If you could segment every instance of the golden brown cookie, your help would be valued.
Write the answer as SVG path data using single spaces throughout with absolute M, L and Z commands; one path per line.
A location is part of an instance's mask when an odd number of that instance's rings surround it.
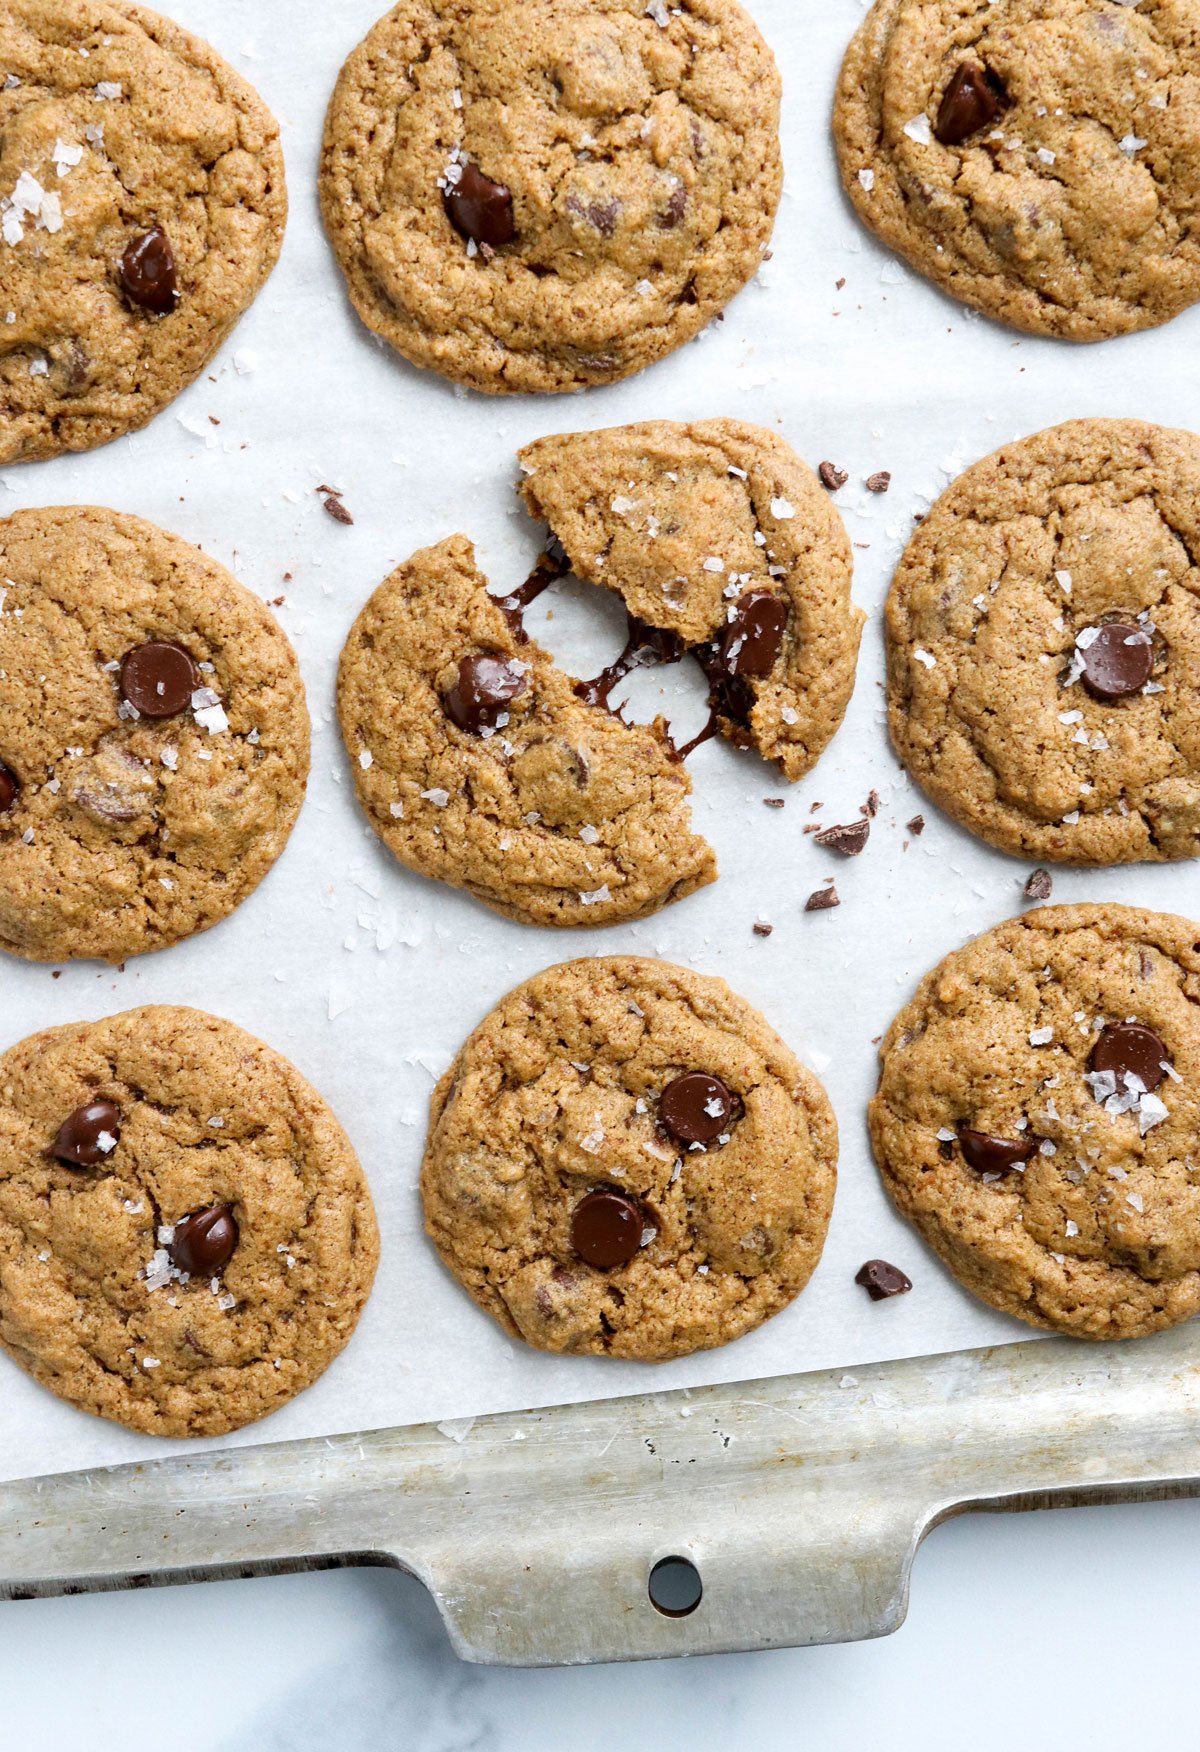
M 881 1080 L 869 1114 L 876 1157 L 890 1196 L 963 1285 L 990 1304 L 1033 1324 L 1096 1340 L 1137 1336 L 1186 1320 L 1200 1308 L 1200 927 L 1186 919 L 1113 905 L 1044 908 L 1003 924 L 948 957 L 924 982 L 883 1039 Z
M 755 747 L 793 781 L 810 770 L 842 721 L 853 687 L 864 615 L 850 601 L 852 558 L 848 536 L 828 493 L 780 436 L 732 419 L 685 424 L 658 422 L 540 440 L 521 452 L 524 497 L 531 514 L 548 523 L 580 578 L 614 590 L 638 624 L 672 634 L 666 658 L 693 651 L 706 671 L 715 726 L 738 745 Z
M 327 1105 L 287 1060 L 232 1024 L 196 1010 L 157 1005 L 38 1033 L 0 1056 L 0 1346 L 43 1386 L 82 1409 L 146 1433 L 167 1436 L 220 1435 L 269 1414 L 315 1380 L 347 1344 L 369 1294 L 379 1253 L 371 1198 L 352 1147 Z
M 833 125 L 844 185 L 861 218 L 881 239 L 944 290 L 993 317 L 1030 332 L 1089 341 L 1164 323 L 1200 298 L 1200 239 L 1193 220 L 1200 187 L 1200 95 L 1196 85 L 1200 12 L 1191 0 L 876 0 L 849 47 L 840 76 Z
M 320 184 L 324 221 L 358 315 L 410 361 L 487 392 L 561 392 L 629 376 L 698 334 L 757 271 L 767 247 L 780 194 L 779 78 L 771 52 L 736 0 L 402 0 L 371 31 L 342 68 L 328 111 Z
M 551 968 L 511 992 L 471 1035 L 435 1091 L 421 1185 L 428 1231 L 449 1271 L 506 1331 L 545 1351 L 602 1354 L 634 1360 L 661 1360 L 728 1343 L 781 1310 L 803 1289 L 819 1259 L 835 1194 L 837 1125 L 823 1089 L 760 1016 L 721 981 L 652 960 L 623 957 L 577 961 Z
M 1200 848 L 1200 438 L 1133 421 L 1090 419 L 1068 423 L 1013 443 L 968 469 L 937 502 L 915 533 L 896 575 L 887 606 L 889 724 L 894 745 L 910 774 L 954 819 L 1002 850 L 1065 863 L 1103 864 L 1188 858 Z
M 19 511 L 0 524 L 0 946 L 34 961 L 99 957 L 113 962 L 162 947 L 219 922 L 252 892 L 282 851 L 303 801 L 309 761 L 309 724 L 298 666 L 289 641 L 264 604 L 196 548 L 140 519 L 91 506 Z
M 418 872 L 461 887 L 506 916 L 537 925 L 603 925 L 646 915 L 716 879 L 714 854 L 690 827 L 690 781 L 661 723 L 633 726 L 580 696 L 574 683 L 524 634 L 516 607 L 490 595 L 468 539 L 460 535 L 415 555 L 380 585 L 353 626 L 339 664 L 338 711 L 360 802 L 377 832 L 397 858 Z
M 89 449 L 145 424 L 198 375 L 264 283 L 278 257 L 286 219 L 286 191 L 277 124 L 253 89 L 204 42 L 157 13 L 118 0 L 8 0 L 0 15 L 0 464 Z

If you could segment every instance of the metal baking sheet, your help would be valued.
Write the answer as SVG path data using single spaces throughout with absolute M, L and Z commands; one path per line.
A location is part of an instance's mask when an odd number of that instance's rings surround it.
M 89 455 L 4 471 L 0 507 L 92 501 L 139 513 L 195 541 L 271 600 L 300 652 L 317 732 L 310 797 L 286 856 L 250 902 L 216 931 L 118 972 L 78 963 L 61 971 L 6 960 L 0 1018 L 4 1045 L 39 1027 L 149 1002 L 195 1003 L 236 1020 L 290 1055 L 335 1106 L 371 1177 L 384 1235 L 379 1283 L 353 1344 L 321 1382 L 271 1419 L 220 1444 L 229 1448 L 394 1425 L 441 1424 L 455 1437 L 482 1414 L 824 1370 L 1029 1339 L 1026 1328 L 987 1311 L 961 1291 L 890 1211 L 871 1162 L 862 1113 L 876 1076 L 873 1044 L 923 971 L 960 942 L 1020 909 L 1027 867 L 969 841 L 907 785 L 888 749 L 882 722 L 880 605 L 913 519 L 964 465 L 1011 437 L 1071 416 L 1127 414 L 1188 425 L 1195 396 L 1180 357 L 1197 336 L 1196 312 L 1162 330 L 1085 349 L 1023 338 L 968 315 L 917 280 L 864 235 L 839 194 L 827 124 L 836 68 L 861 6 L 751 0 L 784 71 L 787 186 L 772 258 L 757 281 L 699 341 L 631 383 L 571 398 L 491 401 L 414 372 L 373 340 L 350 313 L 316 213 L 315 174 L 324 104 L 341 60 L 372 22 L 381 1 L 177 0 L 175 16 L 208 38 L 255 82 L 282 120 L 293 209 L 280 268 L 210 371 L 146 431 Z M 720 855 L 721 882 L 645 924 L 595 933 L 530 931 L 402 871 L 374 841 L 356 807 L 331 708 L 336 655 L 361 602 L 417 546 L 465 529 L 499 589 L 522 580 L 540 542 L 513 495 L 517 446 L 545 433 L 651 418 L 728 415 L 777 427 L 813 465 L 827 457 L 851 473 L 837 499 L 856 545 L 856 598 L 871 615 L 849 721 L 812 776 L 791 789 L 755 758 L 709 743 L 694 758 L 695 818 Z M 422 1236 L 416 1185 L 431 1083 L 474 1022 L 514 983 L 558 959 L 614 951 L 646 952 L 727 977 L 826 1080 L 842 1128 L 841 1184 L 825 1257 L 803 1298 L 757 1333 L 726 1349 L 660 1367 L 544 1357 L 508 1341 L 446 1277 Z M 90 1419 L 53 1399 L 0 1357 L 0 1479 L 95 1467 L 180 1451 Z M 1196 910 L 1192 867 L 1059 873 L 1055 898 L 1120 900 L 1175 911 Z M 621 643 L 612 603 L 577 586 L 558 593 L 545 640 L 580 670 L 598 667 Z M 820 851 L 803 827 L 852 820 L 872 788 L 883 798 L 866 853 L 850 862 Z M 852 1281 L 857 1266 L 875 1254 L 896 1260 L 915 1280 L 912 1295 L 877 1306 Z M 702 691 L 697 678 L 667 678 L 670 710 L 695 723 Z M 340 486 L 355 522 L 343 527 L 321 512 L 317 483 Z M 836 875 L 841 909 L 805 916 L 802 902 Z M 635 700 L 648 716 L 659 703 L 659 679 L 639 677 Z M 890 469 L 891 493 L 870 495 L 863 478 Z M 921 809 L 929 826 L 912 841 L 903 824 Z

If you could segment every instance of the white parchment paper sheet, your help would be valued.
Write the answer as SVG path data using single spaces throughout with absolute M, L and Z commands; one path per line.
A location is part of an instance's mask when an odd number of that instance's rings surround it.
M 279 615 L 301 655 L 316 732 L 310 798 L 285 856 L 254 897 L 219 929 L 118 972 L 82 964 L 51 970 L 6 959 L 0 974 L 0 1040 L 5 1046 L 37 1028 L 152 1002 L 193 1003 L 234 1019 L 293 1058 L 345 1122 L 370 1177 L 384 1236 L 379 1280 L 355 1340 L 322 1381 L 277 1415 L 229 1440 L 249 1443 L 775 1374 L 1028 1337 L 962 1293 L 892 1212 L 876 1180 L 862 1116 L 876 1073 L 873 1043 L 926 968 L 967 938 L 1021 909 L 1027 867 L 972 841 L 937 815 L 899 773 L 883 731 L 880 605 L 913 519 L 963 466 L 1012 437 L 1075 415 L 1130 415 L 1200 425 L 1194 364 L 1200 311 L 1158 331 L 1086 349 L 1023 338 L 961 311 L 914 277 L 864 235 L 839 193 L 827 121 L 840 55 L 863 10 L 852 0 L 752 0 L 784 73 L 787 186 L 771 263 L 708 335 L 633 382 L 574 398 L 495 400 L 461 392 L 398 361 L 353 318 L 319 224 L 314 182 L 324 108 L 340 62 L 375 19 L 378 0 L 178 0 L 172 10 L 250 76 L 282 121 L 293 211 L 280 267 L 211 370 L 144 432 L 89 455 L 7 470 L 0 478 L 0 508 L 88 501 L 139 513 L 200 544 L 264 597 L 287 596 Z M 544 433 L 647 419 L 720 415 L 777 426 L 812 464 L 828 457 L 851 473 L 837 500 L 857 545 L 856 599 L 871 613 L 850 717 L 813 776 L 790 789 L 758 759 L 710 743 L 693 758 L 696 821 L 720 854 L 721 882 L 645 924 L 598 933 L 530 931 L 404 872 L 374 840 L 357 810 L 331 707 L 337 654 L 358 608 L 387 572 L 418 546 L 464 529 L 497 587 L 519 583 L 541 542 L 513 496 L 516 447 Z M 562 958 L 617 950 L 653 954 L 726 977 L 824 1077 L 842 1126 L 841 1178 L 829 1242 L 811 1286 L 789 1310 L 730 1348 L 659 1367 L 545 1357 L 508 1341 L 447 1277 L 423 1237 L 416 1188 L 431 1084 L 467 1032 L 511 985 Z M 73 1412 L 0 1357 L 0 1477 L 70 1469 L 180 1451 Z M 1113 899 L 1184 912 L 1197 907 L 1194 866 L 1056 874 L 1057 900 Z M 620 648 L 620 620 L 608 599 L 573 586 L 563 592 L 548 632 L 540 608 L 529 627 L 586 673 Z M 850 862 L 822 852 L 802 831 L 818 799 L 825 824 L 853 819 L 872 786 L 884 799 L 866 854 Z M 914 1278 L 911 1296 L 874 1305 L 852 1279 L 862 1260 L 882 1254 Z M 696 675 L 666 683 L 669 708 L 698 723 L 702 690 Z M 342 488 L 355 525 L 342 528 L 320 509 L 318 482 Z M 841 909 L 805 917 L 803 900 L 836 875 Z M 635 700 L 646 716 L 659 704 L 660 679 L 639 676 Z M 863 478 L 881 468 L 894 475 L 887 498 L 867 493 Z M 921 809 L 929 826 L 910 844 L 903 823 Z M 752 935 L 758 918 L 775 925 L 769 940 Z

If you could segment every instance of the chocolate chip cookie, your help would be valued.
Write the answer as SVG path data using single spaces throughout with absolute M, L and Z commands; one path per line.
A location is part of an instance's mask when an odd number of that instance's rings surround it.
M 1007 922 L 947 957 L 894 1022 L 881 1047 L 882 1074 L 869 1116 L 877 1161 L 892 1199 L 963 1285 L 994 1307 L 1040 1326 L 1096 1340 L 1137 1336 L 1181 1322 L 1200 1309 L 1200 1150 L 1196 1149 L 1200 1063 L 1200 927 L 1185 919 L 1114 905 L 1049 907 Z
M 232 1024 L 195 1010 L 160 1005 L 40 1032 L 0 1056 L 0 1346 L 42 1385 L 79 1408 L 143 1432 L 164 1436 L 220 1435 L 271 1413 L 316 1379 L 348 1342 L 369 1294 L 378 1257 L 378 1237 L 370 1195 L 352 1147 L 327 1105 L 287 1060 Z
M 510 993 L 471 1035 L 435 1091 L 421 1185 L 428 1232 L 447 1267 L 479 1305 L 508 1332 L 541 1350 L 660 1361 L 728 1343 L 780 1311 L 803 1289 L 819 1259 L 834 1197 L 837 1127 L 824 1091 L 761 1017 L 722 982 L 650 959 L 579 960 L 549 969 Z
M 91 506 L 21 511 L 0 522 L 0 945 L 33 961 L 98 957 L 113 962 L 167 945 L 220 921 L 251 893 L 282 851 L 303 801 L 309 761 L 309 725 L 299 670 L 289 641 L 263 603 L 196 548 L 140 519 Z
M 965 471 L 919 526 L 898 569 L 887 606 L 889 723 L 894 744 L 909 773 L 956 821 L 1006 851 L 1067 863 L 1100 865 L 1188 858 L 1200 850 L 1200 438 L 1132 421 L 1075 421 L 1013 443 Z
M 1159 0 L 876 0 L 846 53 L 835 105 L 834 132 L 845 190 L 865 223 L 922 274 L 978 310 L 1029 332 L 1088 341 L 1162 324 L 1200 298 L 1200 238 L 1192 221 L 1200 188 L 1200 102 L 1196 90 L 1197 18 L 1194 5 Z
M 377 832 L 399 860 L 422 874 L 460 886 L 508 917 L 537 925 L 605 925 L 646 915 L 716 879 L 714 854 L 689 826 L 690 781 L 662 724 L 630 725 L 594 702 L 523 632 L 518 604 L 555 574 L 556 562 L 545 561 L 524 591 L 504 601 L 490 594 L 467 538 L 458 536 L 417 554 L 381 584 L 353 626 L 340 660 L 338 711 L 360 802 Z
M 8 0 L 0 17 L 0 464 L 92 448 L 146 423 L 198 375 L 265 282 L 278 256 L 286 218 L 284 170 L 277 125 L 255 91 L 201 40 L 158 14 L 119 0 Z
M 627 605 L 633 639 L 658 634 L 660 661 L 695 654 L 708 677 L 713 727 L 740 746 L 753 746 L 794 781 L 810 770 L 842 721 L 853 687 L 864 615 L 850 602 L 852 560 L 849 539 L 828 493 L 783 440 L 767 430 L 729 419 L 683 425 L 661 422 L 540 440 L 521 452 L 524 497 L 531 514 L 547 522 L 569 555 L 576 576 L 614 591 Z
M 774 60 L 749 16 L 731 0 L 429 0 L 402 0 L 371 31 L 342 68 L 327 115 L 320 197 L 325 224 L 358 315 L 410 361 L 486 392 L 555 392 L 611 381 L 633 374 L 698 334 L 757 271 L 767 248 L 782 185 L 778 135 L 780 84 Z

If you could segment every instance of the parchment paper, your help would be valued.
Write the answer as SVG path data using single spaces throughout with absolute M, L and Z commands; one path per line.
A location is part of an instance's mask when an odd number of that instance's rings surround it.
M 282 121 L 293 211 L 280 267 L 211 370 L 144 432 L 86 456 L 10 469 L 0 476 L 0 514 L 28 505 L 92 501 L 141 514 L 201 545 L 265 598 L 287 597 L 279 613 L 301 656 L 316 733 L 309 800 L 285 856 L 254 897 L 217 930 L 117 971 L 80 963 L 52 973 L 8 958 L 0 971 L 0 1045 L 40 1027 L 152 1002 L 194 1003 L 235 1020 L 288 1054 L 333 1104 L 363 1158 L 380 1215 L 384 1248 L 377 1286 L 354 1341 L 322 1380 L 276 1416 L 226 1441 L 248 1443 L 439 1419 L 460 1439 L 471 1415 L 1012 1341 L 1030 1334 L 962 1293 L 889 1208 L 871 1160 L 862 1113 L 877 1074 L 873 1044 L 926 968 L 969 937 L 1021 909 L 1028 867 L 973 842 L 941 817 L 900 774 L 883 730 L 880 605 L 913 519 L 963 466 L 1010 438 L 1072 416 L 1131 415 L 1195 426 L 1197 311 L 1158 331 L 1085 349 L 1028 339 L 969 315 L 915 278 L 862 232 L 839 193 L 827 122 L 840 55 L 863 10 L 854 0 L 752 0 L 784 73 L 787 185 L 771 263 L 706 336 L 633 382 L 574 398 L 497 400 L 464 393 L 395 359 L 353 318 L 319 224 L 314 181 L 324 106 L 341 61 L 374 20 L 379 0 L 178 0 L 172 10 L 250 76 Z M 727 415 L 777 426 L 813 465 L 827 457 L 851 473 L 837 500 L 856 544 L 856 598 L 871 614 L 849 720 L 809 780 L 790 788 L 757 758 L 709 743 L 693 759 L 696 822 L 720 855 L 720 883 L 644 924 L 594 933 L 525 929 L 403 871 L 374 840 L 357 809 L 331 706 L 336 658 L 366 595 L 414 548 L 464 529 L 497 588 L 518 584 L 541 545 L 513 492 L 516 447 L 542 434 L 651 418 Z M 842 1127 L 841 1181 L 825 1256 L 803 1297 L 756 1333 L 725 1349 L 659 1367 L 549 1358 L 508 1341 L 447 1277 L 422 1235 L 416 1186 L 431 1084 L 467 1032 L 511 985 L 559 959 L 617 950 L 653 954 L 726 977 L 825 1079 Z M 0 1477 L 70 1469 L 181 1451 L 73 1412 L 0 1356 Z M 1055 874 L 1056 900 L 1111 899 L 1182 912 L 1196 909 L 1197 870 L 1186 866 Z M 585 674 L 621 645 L 616 606 L 600 593 L 566 586 L 547 632 L 542 604 L 528 625 Z M 853 820 L 872 787 L 884 800 L 865 854 L 851 862 L 821 851 L 802 831 L 817 800 L 824 824 Z M 880 1254 L 906 1268 L 913 1294 L 875 1305 L 852 1280 L 863 1260 Z M 703 689 L 696 674 L 666 684 L 681 725 L 699 724 Z M 322 512 L 316 484 L 340 486 L 355 522 L 343 528 Z M 841 909 L 805 916 L 804 899 L 836 875 Z M 640 715 L 660 705 L 659 679 L 638 677 Z M 883 468 L 894 476 L 886 498 L 867 492 L 864 477 Z M 911 844 L 903 824 L 920 809 L 929 825 Z M 769 940 L 752 934 L 756 918 L 775 925 Z

